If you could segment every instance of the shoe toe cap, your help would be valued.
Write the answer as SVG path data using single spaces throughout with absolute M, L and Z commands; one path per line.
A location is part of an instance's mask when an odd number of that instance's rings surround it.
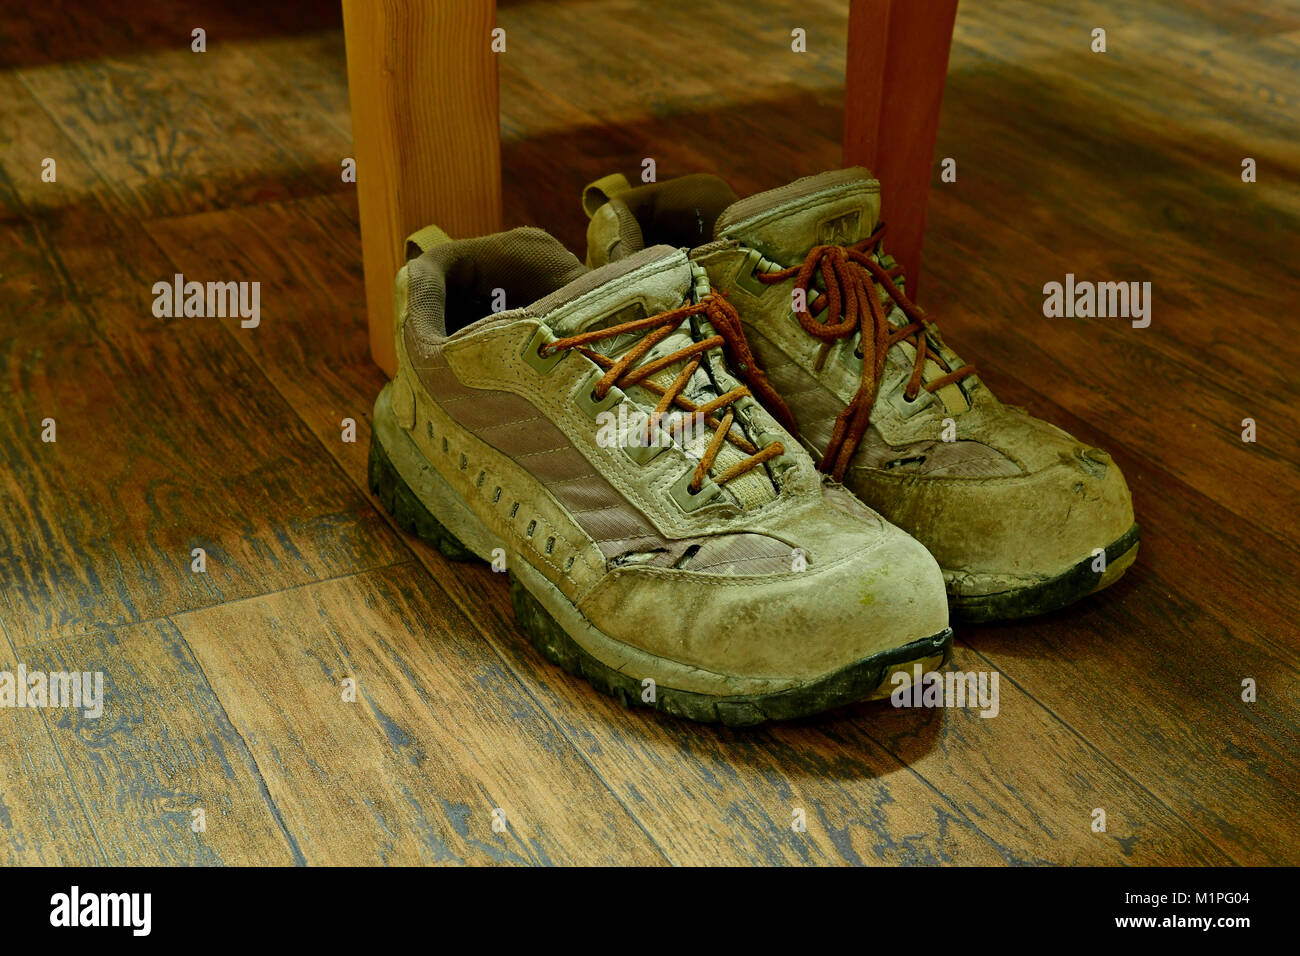
M 796 682 L 821 678 L 872 656 L 943 632 L 948 626 L 947 599 L 942 574 L 928 551 L 908 534 L 883 522 L 871 529 L 840 520 L 833 548 L 808 541 L 802 562 L 792 559 L 790 570 L 762 575 L 718 575 L 666 568 L 635 567 L 615 570 L 582 603 L 583 613 L 606 632 L 651 653 L 719 673 Z

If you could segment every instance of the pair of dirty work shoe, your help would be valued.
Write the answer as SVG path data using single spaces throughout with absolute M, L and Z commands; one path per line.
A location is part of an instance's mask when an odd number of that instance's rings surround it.
M 879 183 L 861 168 L 824 173 L 742 200 L 717 176 L 697 175 L 632 187 L 618 174 L 593 183 L 582 196 L 589 218 L 587 266 L 545 232 L 531 227 L 455 242 L 433 226 L 412 236 L 394 289 L 398 373 L 375 402 L 370 486 L 400 523 L 454 559 L 483 558 L 508 571 L 514 612 L 544 656 L 623 701 L 699 720 L 741 725 L 791 718 L 891 693 L 895 672 L 938 669 L 951 653 L 950 620 L 985 621 L 1053 611 L 1114 582 L 1136 557 L 1139 536 L 1125 479 L 1108 455 L 994 397 L 973 366 L 957 356 L 906 293 L 900 267 L 883 250 Z

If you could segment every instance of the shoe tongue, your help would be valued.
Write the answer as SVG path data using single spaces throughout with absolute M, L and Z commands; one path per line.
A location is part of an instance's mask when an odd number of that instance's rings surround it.
M 680 307 L 688 300 L 693 276 L 684 251 L 661 245 L 645 249 L 627 258 L 591 271 L 526 308 L 531 314 L 543 316 L 556 337 L 565 337 L 618 324 Z
M 619 261 L 594 270 L 526 309 L 543 317 L 557 338 L 609 327 L 680 308 L 690 302 L 693 274 L 685 251 L 657 245 Z M 733 480 L 725 487 L 742 507 L 753 507 L 774 499 L 777 492 L 761 466 Z M 691 320 L 687 318 L 635 364 L 640 367 L 695 343 Z M 720 392 L 703 362 L 681 393 L 695 405 L 703 405 L 737 384 L 726 380 Z M 589 343 L 587 349 L 617 360 L 652 330 L 627 333 Z M 707 427 L 686 430 L 684 448 L 698 460 L 707 447 L 713 431 Z M 725 442 L 710 472 L 715 476 L 747 457 L 731 444 Z M 661 396 L 638 385 L 625 390 L 630 398 L 648 413 L 654 409 Z M 648 379 L 661 387 L 670 387 L 685 366 L 683 360 L 665 368 Z M 673 406 L 660 422 L 664 430 L 687 412 Z M 714 365 L 727 375 L 718 349 L 713 351 Z
M 565 296 L 567 290 L 572 296 L 568 302 L 546 315 L 546 320 L 556 337 L 564 337 L 626 323 L 679 308 L 689 303 L 693 276 L 684 251 L 657 245 L 624 260 L 596 269 L 557 292 L 555 296 Z M 688 346 L 695 342 L 689 317 L 637 363 L 645 364 Z M 585 347 L 616 361 L 652 330 L 625 333 L 593 342 Z M 707 401 L 717 395 L 702 367 L 693 377 L 683 394 L 694 402 Z M 678 362 L 651 378 L 656 384 L 669 385 L 683 366 Z M 638 388 L 634 399 L 641 404 L 656 397 Z
M 868 237 L 878 224 L 880 208 L 879 183 L 861 166 L 804 178 L 785 186 L 745 198 L 727 208 L 718 219 L 714 231 L 715 238 L 738 240 L 778 264 L 789 266 L 802 261 L 812 247 L 819 245 L 850 245 Z

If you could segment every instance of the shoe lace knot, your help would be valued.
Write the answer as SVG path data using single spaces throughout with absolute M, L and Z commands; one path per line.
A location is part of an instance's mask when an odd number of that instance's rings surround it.
M 829 245 L 814 246 L 800 265 L 755 274 L 762 283 L 771 284 L 795 277 L 794 289 L 803 291 L 804 307 L 793 311 L 803 330 L 823 343 L 816 365 L 819 370 L 833 344 L 860 334 L 855 356 L 862 360 L 862 373 L 857 392 L 838 416 L 828 446 L 817 468 L 841 481 L 867 429 L 884 370 L 887 352 L 902 341 L 909 341 L 916 351 L 912 372 L 904 388 L 904 400 L 914 402 L 922 386 L 930 393 L 976 373 L 976 367 L 967 363 L 923 384 L 926 361 L 931 357 L 927 332 L 932 326 L 921 309 L 906 296 L 895 281 L 903 275 L 901 266 L 886 267 L 877 260 L 885 226 L 882 222 L 865 240 L 849 246 Z M 909 321 L 897 328 L 887 319 L 892 308 L 887 302 L 897 305 Z M 825 292 L 810 288 L 819 275 Z

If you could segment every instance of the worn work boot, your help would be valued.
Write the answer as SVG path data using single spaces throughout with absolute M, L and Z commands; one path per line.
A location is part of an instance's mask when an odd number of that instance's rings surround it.
M 737 316 L 681 251 L 658 246 L 593 273 L 540 229 L 520 230 L 457 242 L 426 233 L 396 280 L 397 376 L 376 401 L 370 463 L 370 486 L 398 521 L 453 558 L 481 558 L 509 571 L 515 613 L 537 647 L 551 660 L 625 702 L 700 720 L 742 725 L 803 715 L 892 691 L 891 675 L 919 661 L 929 670 L 943 663 L 951 643 L 942 575 L 926 549 L 819 474 L 808 455 L 750 393 L 771 389 L 755 372 Z
M 1110 456 L 995 398 L 973 368 L 945 346 L 934 326 L 906 296 L 900 267 L 881 248 L 879 185 L 864 168 L 821 174 L 742 200 L 716 176 L 694 175 L 633 188 L 617 173 L 586 188 L 589 265 L 619 260 L 650 242 L 685 246 L 739 313 L 759 364 L 794 413 L 798 436 L 824 471 L 928 547 L 943 569 L 955 618 L 977 621 L 1026 616 L 1059 608 L 1116 581 L 1136 558 L 1139 537 L 1125 480 Z

